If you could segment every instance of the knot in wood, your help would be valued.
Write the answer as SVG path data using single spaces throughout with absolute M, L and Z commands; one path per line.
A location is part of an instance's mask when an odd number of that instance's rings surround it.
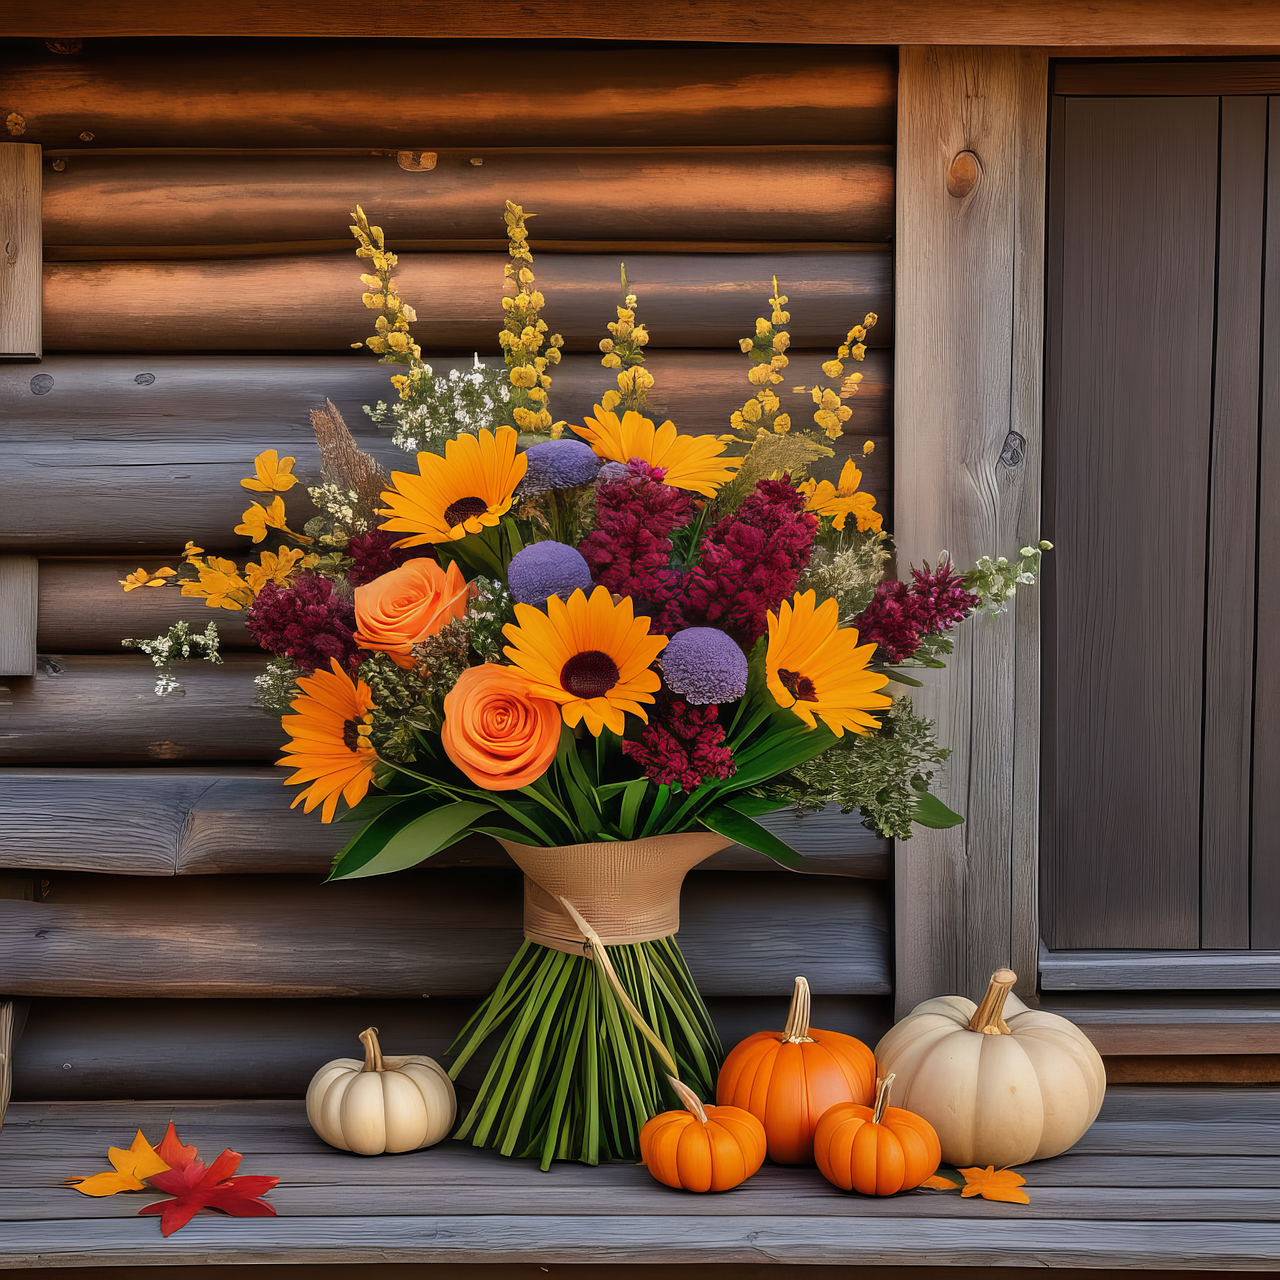
M 1018 431 L 1012 430 L 1007 435 L 1000 454 L 1000 462 L 1009 469 L 1021 464 L 1025 457 L 1026 439 Z
M 982 175 L 981 161 L 973 151 L 965 150 L 958 153 L 952 160 L 948 168 L 946 184 L 948 192 L 954 198 L 963 199 L 973 192 L 980 182 Z
M 397 164 L 404 170 L 413 172 L 433 170 L 436 166 L 438 157 L 436 152 L 404 150 L 396 153 Z

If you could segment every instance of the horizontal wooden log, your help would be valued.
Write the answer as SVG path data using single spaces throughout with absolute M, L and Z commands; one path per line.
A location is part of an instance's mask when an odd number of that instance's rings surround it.
M 1047 991 L 1109 990 L 1258 989 L 1274 990 L 1280 986 L 1280 951 L 1248 950 L 1092 951 L 1050 951 L 1043 948 L 1040 958 L 1041 985 Z
M 53 877 L 43 902 L 0 901 L 0 990 L 17 995 L 123 997 L 455 997 L 483 995 L 495 984 L 521 939 L 521 878 L 517 873 L 486 869 L 407 873 L 398 877 L 321 885 L 294 877 L 180 877 L 167 880 L 61 874 Z M 703 994 L 729 996 L 784 995 L 801 972 L 819 992 L 881 996 L 889 991 L 886 888 L 868 881 L 728 873 L 692 873 L 682 895 L 680 943 Z
M 120 763 L 196 761 L 268 762 L 277 759 L 281 742 L 280 723 L 256 708 L 254 678 L 266 668 L 266 655 L 231 654 L 218 666 L 200 660 L 183 664 L 180 674 L 185 693 L 159 697 L 154 693 L 155 669 L 144 656 L 42 658 L 35 678 L 9 680 L 9 705 L 1 731 L 5 762 L 105 762 Z
M 392 446 L 387 432 L 373 426 L 360 407 L 393 396 L 388 369 L 363 352 L 348 357 L 64 356 L 46 358 L 39 372 L 0 366 L 0 439 L 5 447 L 6 501 L 0 506 L 0 552 L 91 553 L 130 550 L 164 555 L 178 553 L 188 538 L 209 549 L 235 545 L 233 530 L 247 503 L 238 481 L 250 472 L 252 456 L 269 447 L 298 458 L 296 473 L 309 483 L 318 483 L 318 458 L 308 412 L 328 396 L 334 400 L 361 444 L 383 462 L 384 467 L 405 469 L 407 456 Z M 738 352 L 654 352 L 647 366 L 658 381 L 649 398 L 655 418 L 671 417 L 681 430 L 695 433 L 728 429 L 728 415 L 747 398 L 749 364 Z M 865 374 L 839 451 L 860 457 L 863 439 L 878 445 L 865 463 L 864 486 L 877 495 L 884 511 L 889 488 L 890 360 L 887 352 L 871 350 L 860 370 Z M 593 355 L 570 355 L 556 371 L 551 401 L 553 411 L 570 422 L 582 420 L 613 382 Z M 792 395 L 789 385 L 814 384 L 830 351 L 793 352 L 785 389 L 789 410 L 798 416 L 812 406 L 807 396 Z M 470 361 L 431 358 L 437 372 L 470 366 Z M 290 513 L 308 510 L 305 498 L 286 502 Z M 823 465 L 837 472 L 841 457 Z
M 401 39 L 363 40 L 356 46 L 320 41 L 250 41 L 99 46 L 67 58 L 36 44 L 11 50 L 5 60 L 6 104 L 25 118 L 24 141 L 83 151 L 86 132 L 98 146 L 199 148 L 326 147 L 414 149 L 556 146 L 686 146 L 887 143 L 894 137 L 896 81 L 893 50 L 869 48 L 790 46 L 770 43 L 715 52 L 692 48 L 586 50 L 543 43 L 531 57 L 529 44 L 508 40 L 403 43 Z M 394 96 L 388 97 L 388 74 L 395 76 Z M 503 30 L 500 21 L 483 35 Z
M 358 204 L 384 229 L 389 246 L 398 251 L 411 241 L 506 240 L 501 211 L 510 197 L 538 216 L 530 223 L 536 255 L 542 236 L 558 241 L 887 241 L 893 234 L 893 156 L 889 146 L 807 148 L 768 148 L 440 151 L 429 170 L 408 171 L 395 154 L 357 155 L 292 153 L 77 155 L 46 175 L 42 215 L 46 256 L 52 246 L 188 246 L 347 239 L 347 213 Z
M 15 1094 L 19 1099 L 71 1099 L 301 1096 L 320 1064 L 360 1051 L 354 1037 L 367 1025 L 376 1025 L 388 1052 L 425 1054 L 440 1060 L 474 1008 L 474 1000 L 231 1000 L 85 999 L 45 998 L 35 1000 L 15 1060 Z M 883 996 L 817 996 L 813 1000 L 813 1025 L 857 1036 L 873 1046 L 889 1025 L 889 1008 Z M 758 1030 L 785 1025 L 786 996 L 712 999 L 708 1005 L 726 1048 Z M 6 1160 L 0 1163 L 0 1187 L 16 1185 L 8 1171 L 16 1152 L 6 1147 Z
M 71 870 L 154 876 L 271 872 L 323 875 L 356 828 L 346 823 L 322 824 L 316 814 L 288 808 L 295 793 L 281 784 L 288 775 L 284 769 L 67 769 L 7 769 L 3 776 L 5 801 L 0 810 L 0 869 Z M 888 843 L 834 807 L 801 818 L 786 810 L 760 819 L 810 861 L 812 870 L 827 874 L 882 879 L 888 875 Z M 433 857 L 429 867 L 511 867 L 510 860 L 497 843 L 479 835 Z M 777 864 L 755 852 L 735 845 L 700 865 L 705 870 L 773 870 Z
M 372 332 L 373 317 L 361 303 L 360 264 L 352 253 L 192 262 L 72 262 L 44 264 L 44 342 L 49 352 L 348 351 Z M 631 255 L 626 267 L 654 348 L 736 348 L 740 337 L 754 333 L 754 317 L 765 313 L 773 275 L 790 300 L 788 329 L 797 348 L 834 348 L 868 310 L 884 318 L 871 333 L 878 346 L 892 342 L 892 258 L 888 249 L 772 255 Z M 492 350 L 502 323 L 503 254 L 493 253 L 402 254 L 395 278 L 399 291 L 421 317 L 413 330 L 418 341 L 437 350 Z M 534 262 L 537 284 L 548 300 L 542 315 L 553 332 L 562 333 L 569 349 L 596 348 L 619 302 L 619 262 L 614 255 L 541 255 Z M 333 226 L 339 230 L 348 218 L 344 205 L 334 203 Z

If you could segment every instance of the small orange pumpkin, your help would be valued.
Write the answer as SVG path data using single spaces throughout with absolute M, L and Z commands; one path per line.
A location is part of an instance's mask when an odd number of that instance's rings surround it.
M 926 1119 L 907 1110 L 888 1106 L 889 1091 L 895 1077 L 892 1073 L 878 1083 L 875 1109 L 847 1102 L 831 1107 L 819 1120 L 814 1137 L 815 1160 L 823 1176 L 836 1187 L 869 1195 L 890 1195 L 915 1188 L 936 1172 L 941 1161 L 941 1146 L 937 1133 Z
M 775 1162 L 793 1164 L 814 1162 L 813 1135 L 817 1122 L 826 1110 L 841 1101 L 870 1105 L 875 1093 L 876 1067 L 873 1051 L 853 1036 L 809 1027 L 811 997 L 806 978 L 797 976 L 787 1024 L 782 1032 L 758 1032 L 738 1044 L 727 1056 L 717 1081 L 717 1104 L 743 1107 L 762 1121 L 768 1140 L 768 1156 Z
M 660 1113 L 649 1120 L 640 1131 L 639 1142 L 642 1162 L 657 1180 L 674 1188 L 699 1192 L 728 1190 L 739 1185 L 760 1169 L 766 1155 L 766 1137 L 759 1119 L 740 1108 L 729 1106 L 703 1106 L 694 1093 L 677 1080 L 670 1079 L 686 1110 Z

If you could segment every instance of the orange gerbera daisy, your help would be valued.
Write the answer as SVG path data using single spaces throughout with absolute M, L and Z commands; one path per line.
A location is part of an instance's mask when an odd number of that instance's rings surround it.
M 879 727 L 879 721 L 866 714 L 866 710 L 891 706 L 891 697 L 873 692 L 888 683 L 888 676 L 864 670 L 876 647 L 874 643 L 859 646 L 857 629 L 839 627 L 839 605 L 832 597 L 816 608 L 816 591 L 795 594 L 794 604 L 783 601 L 777 614 L 768 612 L 768 645 L 766 655 L 767 686 L 778 705 L 794 712 L 812 730 L 818 716 L 838 738 L 846 728 L 860 734 Z
M 797 486 L 807 499 L 805 510 L 821 517 L 825 516 L 834 517 L 834 528 L 843 530 L 847 516 L 854 514 L 858 531 L 880 531 L 883 523 L 882 515 L 874 510 L 875 496 L 859 489 L 862 473 L 852 458 L 845 463 L 836 486 L 826 480 L 818 482 L 811 479 L 804 481 Z
M 331 659 L 332 673 L 317 669 L 314 674 L 296 681 L 304 694 L 290 704 L 295 714 L 284 717 L 281 724 L 292 736 L 282 749 L 286 754 L 276 763 L 297 769 L 284 785 L 311 784 L 294 799 L 292 807 L 305 800 L 304 811 L 308 813 L 322 803 L 322 822 L 332 821 L 340 794 L 349 806 L 354 806 L 366 795 L 378 757 L 369 740 L 374 706 L 367 683 L 350 677 L 335 659 Z
M 413 535 L 396 542 L 401 547 L 457 540 L 497 524 L 510 507 L 514 490 L 526 473 L 527 459 L 516 451 L 517 433 L 512 427 L 502 425 L 495 433 L 483 428 L 477 435 L 463 435 L 446 442 L 444 456 L 424 452 L 417 455 L 419 474 L 392 472 L 392 488 L 381 495 L 389 506 L 377 513 L 390 518 L 380 527 Z
M 572 728 L 584 720 L 590 732 L 598 737 L 605 726 L 618 735 L 624 732 L 626 711 L 648 720 L 639 703 L 652 703 L 662 681 L 650 666 L 668 642 L 665 636 L 649 634 L 649 618 L 634 618 L 631 598 L 624 598 L 615 606 L 609 591 L 597 586 L 589 599 L 581 589 L 574 591 L 567 603 L 555 595 L 548 599 L 546 613 L 529 605 L 515 604 L 516 624 L 503 627 L 511 645 L 504 652 L 530 679 L 529 696 L 559 703 L 564 721 Z
M 744 460 L 740 457 L 723 457 L 725 446 L 735 437 L 710 435 L 696 436 L 679 434 L 669 420 L 658 427 L 634 410 L 627 410 L 621 419 L 613 412 L 596 405 L 594 418 L 588 418 L 582 427 L 574 426 L 574 431 L 585 438 L 599 457 L 624 464 L 636 458 L 666 470 L 665 483 L 711 497 L 719 487 L 728 481 Z

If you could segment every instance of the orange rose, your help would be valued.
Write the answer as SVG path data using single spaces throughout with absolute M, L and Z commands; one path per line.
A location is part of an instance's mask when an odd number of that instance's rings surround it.
M 408 669 L 414 666 L 410 651 L 412 646 L 439 632 L 451 621 L 464 617 L 470 590 L 455 561 L 445 571 L 432 559 L 422 557 L 413 559 L 355 590 L 356 640 L 364 648 L 387 653 L 400 667 Z
M 475 785 L 488 790 L 512 790 L 534 782 L 545 773 L 554 758 L 561 737 L 561 715 L 557 703 L 529 695 L 530 681 L 517 668 L 487 663 L 464 671 L 444 701 L 445 718 L 440 737 L 447 755 Z

